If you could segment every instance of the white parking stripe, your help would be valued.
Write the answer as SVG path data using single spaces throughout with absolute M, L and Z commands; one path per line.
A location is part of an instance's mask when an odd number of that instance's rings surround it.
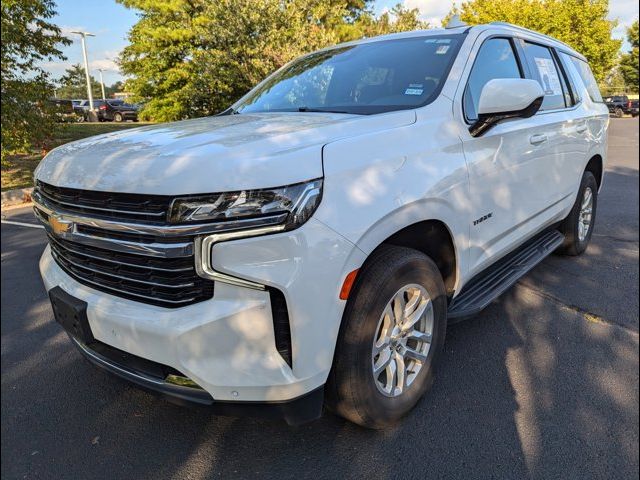
M 13 221 L 7 220 L 1 220 L 0 223 L 5 224 L 20 226 L 34 228 L 42 229 L 45 228 L 41 225 L 34 224 L 30 223 Z

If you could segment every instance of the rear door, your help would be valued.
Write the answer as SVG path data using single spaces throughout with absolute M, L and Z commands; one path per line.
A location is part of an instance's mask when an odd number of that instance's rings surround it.
M 587 127 L 586 118 L 583 118 L 576 108 L 578 103 L 569 78 L 557 53 L 553 48 L 527 40 L 519 40 L 528 66 L 528 76 L 539 82 L 545 93 L 543 104 L 536 116 L 539 127 L 543 129 L 545 139 L 540 152 L 544 153 L 545 187 L 539 191 L 543 194 L 539 201 L 550 205 L 573 203 L 573 199 L 569 198 L 573 193 L 576 180 L 576 165 L 584 165 L 588 147 L 586 139 Z

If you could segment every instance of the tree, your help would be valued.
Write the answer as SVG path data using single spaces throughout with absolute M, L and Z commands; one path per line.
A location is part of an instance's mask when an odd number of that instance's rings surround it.
M 57 82 L 58 87 L 56 92 L 57 98 L 74 99 L 83 99 L 87 97 L 86 78 L 84 68 L 79 64 L 73 64 L 70 68 L 66 69 L 64 74 Z M 102 96 L 100 83 L 90 74 L 90 81 L 92 94 L 94 99 L 98 99 Z
M 146 100 L 141 117 L 164 121 L 212 114 L 226 108 L 266 76 L 294 58 L 311 51 L 346 40 L 415 28 L 422 25 L 418 18 L 418 11 L 397 6 L 393 11 L 376 19 L 368 9 L 368 0 L 221 0 L 214 2 L 203 0 L 118 0 L 121 4 L 139 11 L 140 19 L 129 33 L 130 45 L 123 50 L 119 60 L 122 71 L 131 78 L 126 82 L 126 90 L 134 93 L 134 100 Z
M 63 36 L 59 28 L 46 21 L 55 15 L 55 3 L 51 0 L 4 0 L 1 4 L 1 151 L 3 163 L 7 154 L 19 151 L 24 151 L 41 144 L 51 132 L 53 118 L 46 109 L 46 101 L 52 94 L 52 87 L 48 75 L 39 64 L 45 60 L 64 59 L 58 46 L 67 45 L 71 42 Z
M 610 37 L 616 22 L 607 20 L 608 8 L 608 0 L 470 0 L 462 3 L 460 7 L 452 10 L 448 16 L 459 13 L 462 20 L 470 24 L 479 24 L 497 21 L 505 21 L 552 36 L 568 44 L 587 58 L 595 76 L 599 81 L 603 81 L 615 64 L 621 42 Z
M 639 87 L 639 24 L 637 19 L 627 30 L 627 38 L 631 46 L 631 50 L 621 56 L 619 69 L 622 77 L 627 88 L 633 88 L 637 94 Z
M 358 17 L 356 21 L 351 24 L 346 25 L 341 36 L 341 41 L 347 41 L 365 37 L 370 37 L 392 33 L 430 28 L 428 22 L 420 20 L 420 13 L 417 8 L 409 9 L 399 2 L 389 11 L 382 13 L 379 17 L 375 17 L 371 11 L 366 11 Z
M 109 86 L 105 86 L 105 90 L 107 98 L 113 97 L 115 93 L 118 93 L 123 92 L 124 88 L 124 83 L 121 81 L 117 81 L 115 82 Z

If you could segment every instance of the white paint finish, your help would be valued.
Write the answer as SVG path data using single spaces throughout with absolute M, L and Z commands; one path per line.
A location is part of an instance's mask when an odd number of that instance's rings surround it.
M 457 291 L 474 275 L 543 228 L 564 217 L 572 205 L 585 164 L 594 154 L 606 158 L 607 108 L 590 101 L 579 77 L 574 79 L 583 100 L 577 107 L 503 122 L 476 139 L 470 136 L 460 103 L 467 77 L 481 42 L 492 35 L 513 35 L 567 49 L 538 35 L 510 27 L 480 26 L 470 30 L 438 99 L 426 107 L 380 115 L 362 116 L 321 113 L 274 113 L 216 117 L 141 128 L 75 142 L 50 153 L 36 172 L 37 179 L 60 186 L 107 191 L 172 195 L 271 187 L 324 176 L 323 199 L 313 218 L 295 231 L 220 243 L 213 247 L 213 267 L 222 272 L 283 290 L 291 316 L 294 368 L 290 369 L 275 350 L 269 300 L 265 292 L 216 283 L 214 299 L 172 311 L 118 298 L 82 286 L 62 272 L 46 250 L 40 265 L 47 289 L 57 285 L 89 304 L 89 321 L 96 337 L 110 345 L 174 367 L 193 378 L 219 400 L 279 400 L 296 397 L 324 383 L 329 372 L 344 306 L 337 296 L 346 274 L 360 266 L 379 243 L 404 227 L 423 220 L 442 221 L 454 238 L 457 263 Z M 493 92 L 483 109 L 497 108 L 500 92 Z M 443 32 L 431 31 L 394 35 L 398 38 Z M 524 102 L 506 94 L 502 105 Z M 475 226 L 473 221 L 489 213 L 493 216 Z
M 418 112 L 418 121 L 412 126 L 348 138 L 328 144 L 324 150 L 324 195 L 333 201 L 322 202 L 317 212 L 316 217 L 355 243 L 368 254 L 389 236 L 407 226 L 423 220 L 434 219 L 443 221 L 454 235 L 458 252 L 465 252 L 468 233 L 468 221 L 472 207 L 467 201 L 467 171 L 459 137 L 459 127 L 450 116 L 451 101 L 441 96 L 437 101 Z M 459 268 L 465 269 L 465 258 L 461 255 Z
M 478 114 L 491 114 L 520 111 L 530 106 L 535 100 L 544 96 L 544 93 L 540 85 L 537 81 L 528 79 L 492 79 L 483 88 L 479 99 Z
M 293 373 L 297 379 L 317 375 L 318 371 L 327 373 L 330 369 L 345 302 L 339 299 L 340 289 L 347 274 L 362 265 L 367 256 L 349 241 L 318 221 L 313 219 L 299 229 L 289 232 L 216 244 L 212 248 L 213 265 L 216 270 L 277 288 L 284 293 L 289 311 L 292 341 Z
M 53 259 L 48 246 L 40 259 L 40 270 L 47 290 L 59 286 L 68 293 L 88 303 L 87 316 L 94 337 L 107 344 L 135 355 L 173 367 L 192 378 L 215 398 L 221 400 L 281 400 L 294 398 L 321 385 L 326 379 L 328 368 L 316 368 L 315 374 L 302 378 L 295 377 L 288 366 L 276 351 L 268 296 L 266 292 L 217 283 L 213 299 L 176 310 L 148 305 L 98 292 L 79 283 L 63 272 Z M 240 393 L 237 397 L 231 396 L 232 389 Z
M 468 251 L 469 262 L 465 280 L 473 276 L 547 226 L 563 218 L 572 206 L 582 173 L 588 160 L 587 147 L 590 143 L 578 130 L 590 116 L 602 116 L 607 107 L 584 101 L 574 108 L 557 111 L 541 112 L 527 119 L 514 119 L 500 123 L 481 136 L 474 139 L 469 133 L 462 109 L 462 100 L 466 83 L 478 51 L 484 41 L 497 35 L 505 35 L 505 29 L 492 27 L 478 33 L 454 98 L 454 116 L 461 129 L 461 136 L 469 173 L 469 203 L 474 206 L 470 220 L 470 243 Z M 535 35 L 524 32 L 517 32 L 520 38 L 539 41 Z M 490 213 L 492 217 L 474 226 L 473 221 Z M 587 92 L 580 92 L 583 99 Z
M 282 186 L 322 176 L 321 147 L 327 142 L 359 132 L 370 132 L 408 124 L 415 120 L 415 112 L 401 111 L 375 116 L 363 116 L 325 113 L 272 113 L 210 117 L 144 127 L 102 135 L 66 144 L 51 151 L 40 164 L 35 173 L 36 178 L 52 185 L 101 191 L 171 195 L 207 193 Z

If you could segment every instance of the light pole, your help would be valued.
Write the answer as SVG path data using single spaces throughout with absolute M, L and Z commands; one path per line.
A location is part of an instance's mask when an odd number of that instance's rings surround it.
M 70 33 L 81 35 L 81 41 L 84 61 L 87 92 L 89 103 L 89 115 L 91 120 L 94 120 L 95 113 L 94 110 L 93 98 L 91 86 L 90 82 L 90 78 L 88 60 L 85 38 L 88 36 L 94 36 L 96 35 L 86 32 L 78 31 L 74 31 Z
M 103 101 L 106 101 L 105 89 L 104 84 L 102 71 L 103 73 L 104 69 L 98 69 L 99 73 L 101 87 L 102 97 Z

